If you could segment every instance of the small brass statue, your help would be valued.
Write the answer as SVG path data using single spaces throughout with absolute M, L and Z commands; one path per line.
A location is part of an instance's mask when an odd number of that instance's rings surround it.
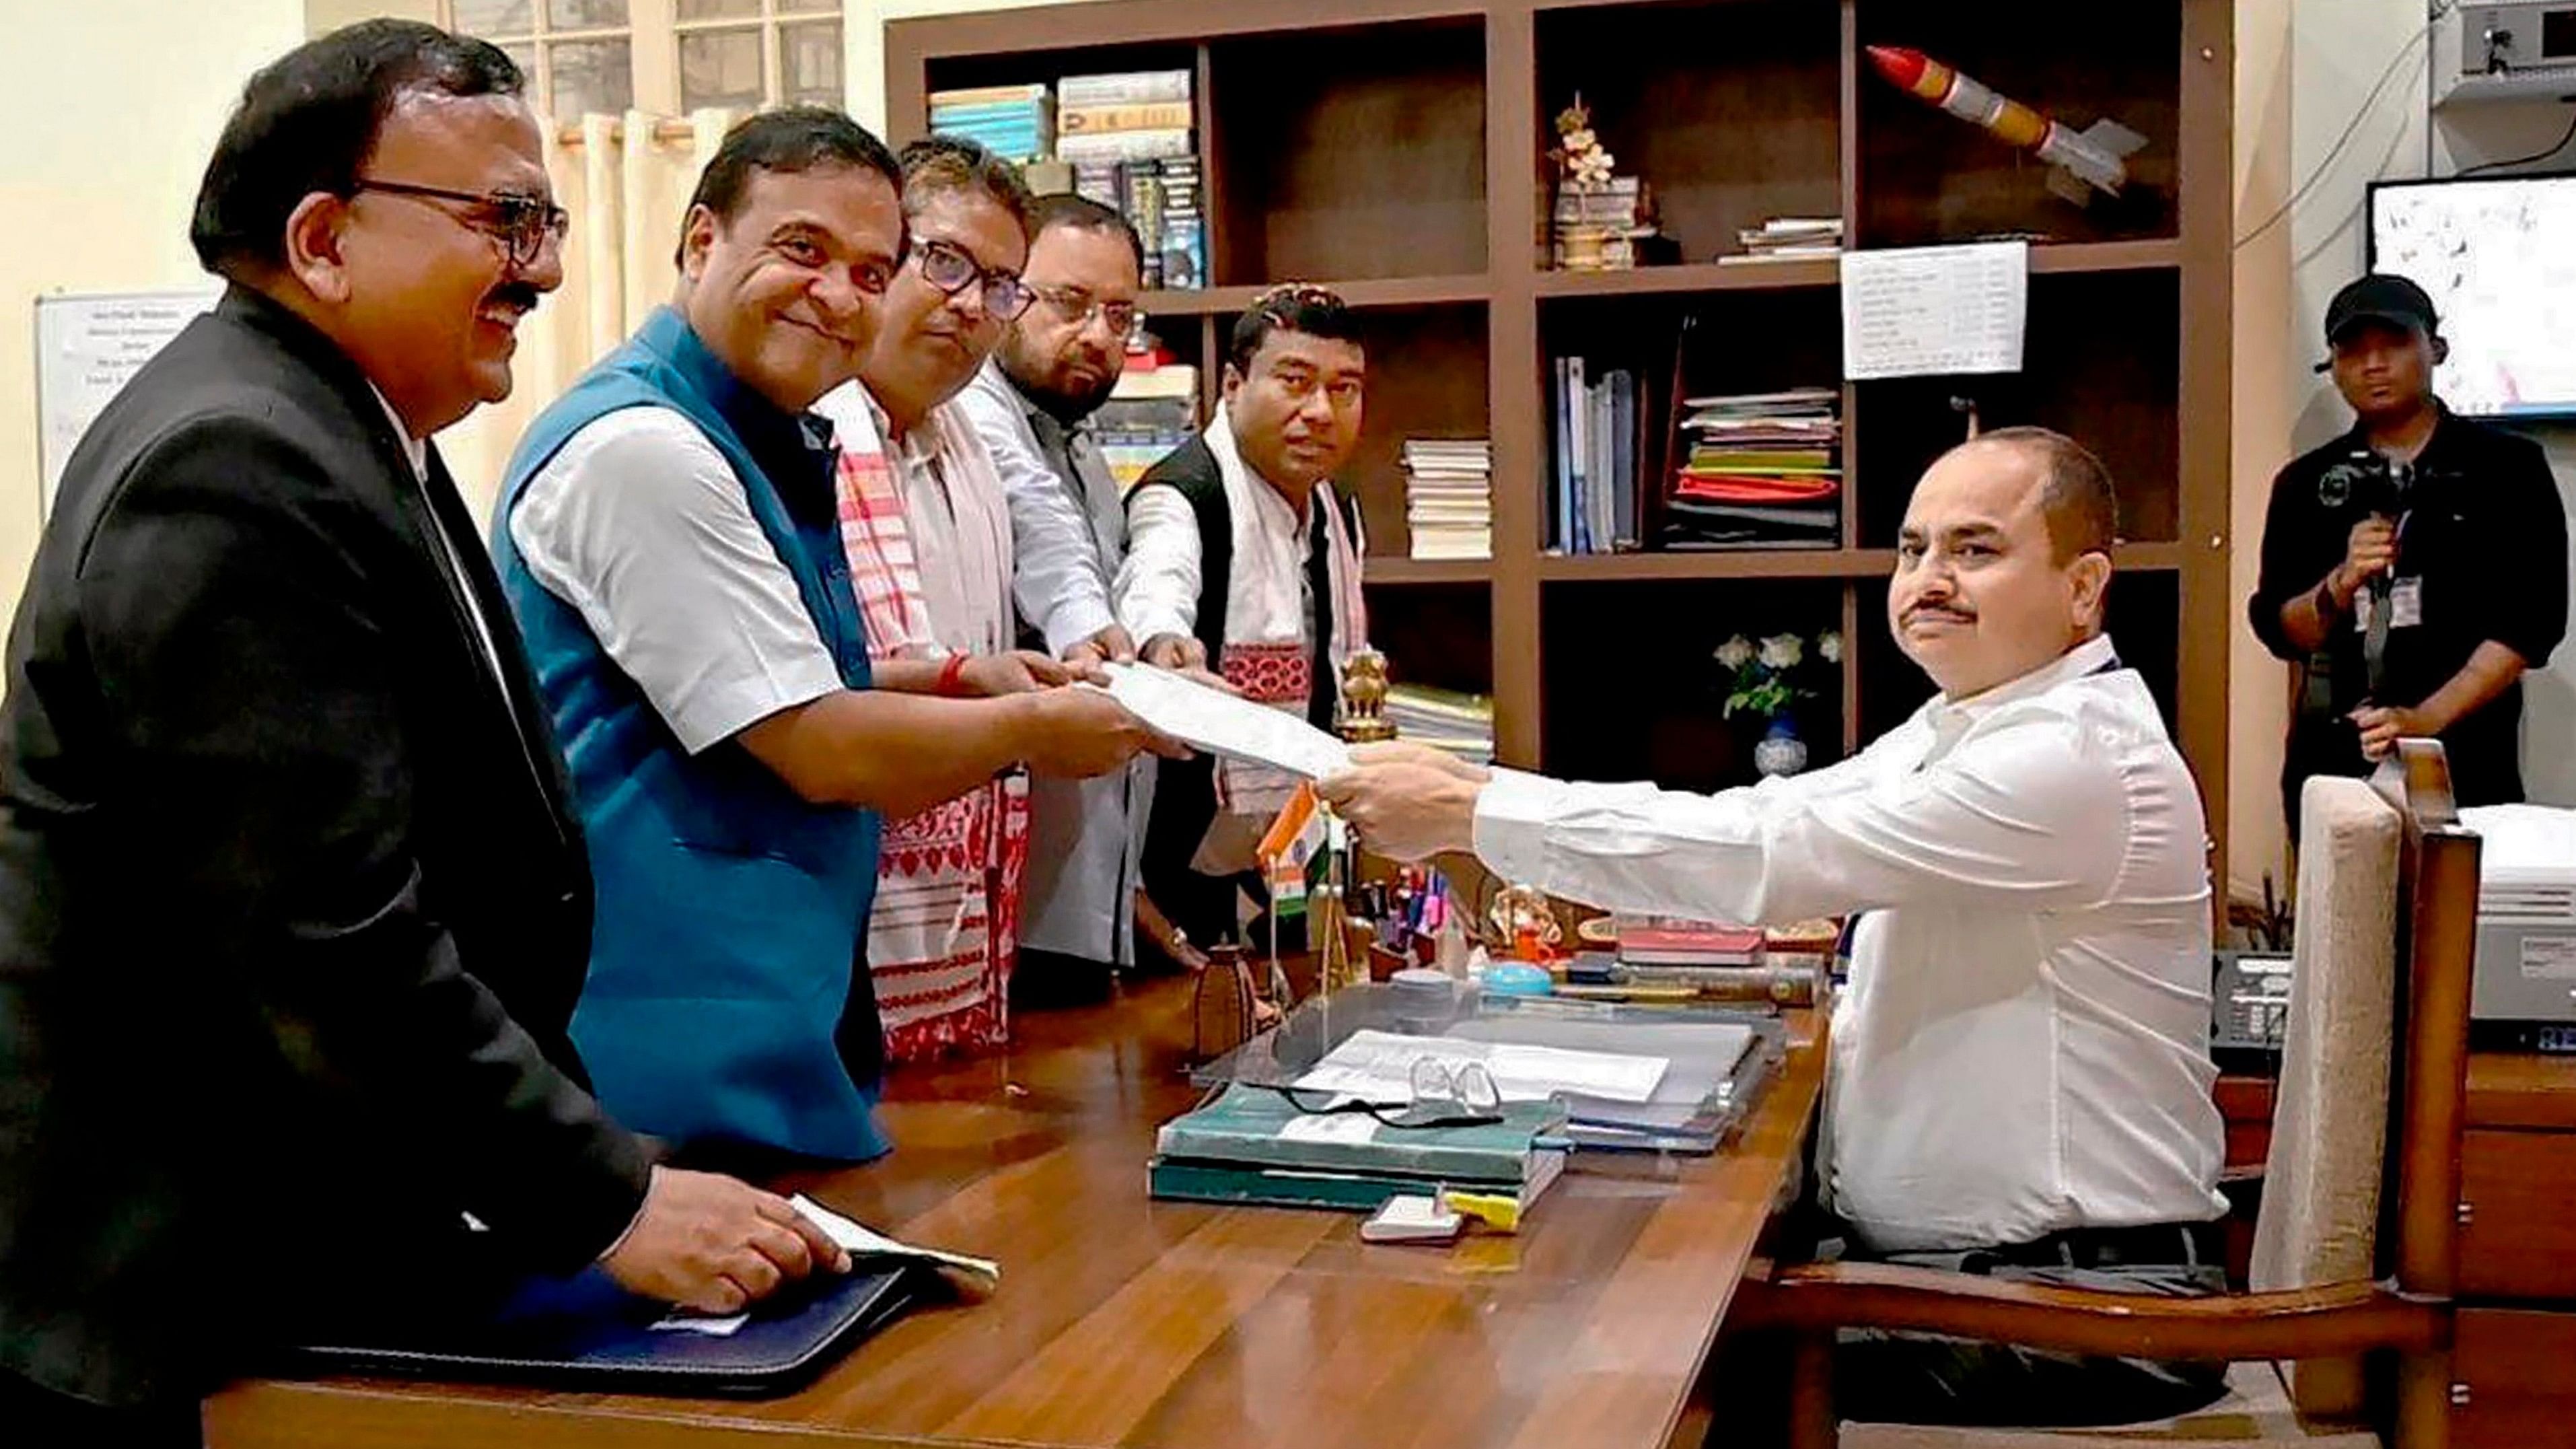
M 1341 702 L 1335 730 L 1345 741 L 1354 744 L 1382 742 L 1396 738 L 1397 730 L 1383 717 L 1388 685 L 1385 656 L 1375 650 L 1364 648 L 1353 653 L 1343 670 Z
M 1563 933 L 1546 892 L 1532 885 L 1514 884 L 1498 892 L 1488 912 L 1488 922 L 1499 950 L 1515 958 L 1542 965 L 1558 953 Z

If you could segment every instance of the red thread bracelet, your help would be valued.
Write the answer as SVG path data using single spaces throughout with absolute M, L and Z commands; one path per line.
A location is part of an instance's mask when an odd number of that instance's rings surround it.
M 962 653 L 951 656 L 938 677 L 934 691 L 941 696 L 959 697 L 969 692 L 961 687 L 963 673 L 972 656 Z

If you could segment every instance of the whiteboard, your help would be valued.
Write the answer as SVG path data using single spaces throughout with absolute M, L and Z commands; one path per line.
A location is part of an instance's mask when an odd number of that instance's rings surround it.
M 36 367 L 42 511 L 48 517 L 62 471 L 89 425 L 135 373 L 195 317 L 209 310 L 221 295 L 221 285 L 210 281 L 195 287 L 118 293 L 49 295 L 36 298 Z

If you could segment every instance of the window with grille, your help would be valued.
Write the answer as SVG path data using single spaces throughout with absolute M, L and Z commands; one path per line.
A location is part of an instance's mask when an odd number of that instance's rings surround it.
M 523 67 L 540 110 L 564 122 L 591 111 L 615 114 L 634 104 L 658 113 L 682 114 L 706 105 L 750 110 L 780 104 L 844 105 L 841 0 L 441 0 L 448 27 L 492 41 Z

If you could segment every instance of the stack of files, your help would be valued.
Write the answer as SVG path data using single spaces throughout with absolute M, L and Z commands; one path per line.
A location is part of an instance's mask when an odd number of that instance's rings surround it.
M 1669 486 L 1664 546 L 1679 549 L 1746 547 L 1836 547 L 1840 536 L 1840 394 L 1832 388 L 1807 388 L 1774 393 L 1690 398 L 1683 403 L 1685 454 Z
M 932 133 L 974 140 L 1004 159 L 1023 164 L 1045 158 L 1055 143 L 1055 113 L 1046 85 L 1033 83 L 936 92 L 930 96 Z
M 1623 367 L 1598 372 L 1582 357 L 1562 357 L 1554 362 L 1554 457 L 1549 518 L 1549 550 L 1561 554 L 1597 554 L 1633 550 L 1641 546 L 1642 440 L 1640 393 L 1637 374 Z
M 1841 252 L 1843 229 L 1840 218 L 1775 218 L 1759 227 L 1739 230 L 1739 240 L 1744 249 L 1743 253 L 1718 257 L 1720 265 L 1747 264 L 1804 257 L 1833 256 Z
M 1490 458 L 1489 440 L 1437 440 L 1407 439 L 1400 452 L 1407 485 L 1407 516 L 1411 557 L 1417 560 L 1485 560 L 1492 556 Z
M 1149 1193 L 1154 1198 L 1371 1212 L 1400 1194 L 1429 1196 L 1441 1189 L 1512 1197 L 1526 1213 L 1562 1172 L 1568 1151 L 1558 1133 L 1568 1122 L 1565 1107 L 1548 1101 L 1507 1101 L 1498 1110 L 1501 1122 L 1468 1126 L 1398 1127 L 1363 1112 L 1311 1112 L 1334 1098 L 1327 1092 L 1288 1091 L 1236 1082 L 1194 1110 L 1160 1127 L 1149 1167 Z
M 1618 960 L 1629 966 L 1685 967 L 1741 967 L 1759 964 L 1766 937 L 1761 929 L 1720 922 L 1620 913 L 1615 917 Z
M 1189 289 L 1207 285 L 1200 161 L 1195 146 L 1193 72 L 1182 69 L 1062 77 L 1057 85 L 1056 159 L 1072 168 L 1074 191 L 1119 211 L 1137 231 L 1145 252 L 1144 283 L 1150 289 Z
M 1196 433 L 1197 369 L 1189 365 L 1131 355 L 1129 366 L 1092 420 L 1095 440 L 1123 495 L 1150 467 L 1187 443 Z
M 1492 698 L 1410 684 L 1392 684 L 1388 689 L 1384 710 L 1385 719 L 1396 728 L 1398 738 L 1446 752 L 1472 765 L 1491 765 L 1495 753 Z

